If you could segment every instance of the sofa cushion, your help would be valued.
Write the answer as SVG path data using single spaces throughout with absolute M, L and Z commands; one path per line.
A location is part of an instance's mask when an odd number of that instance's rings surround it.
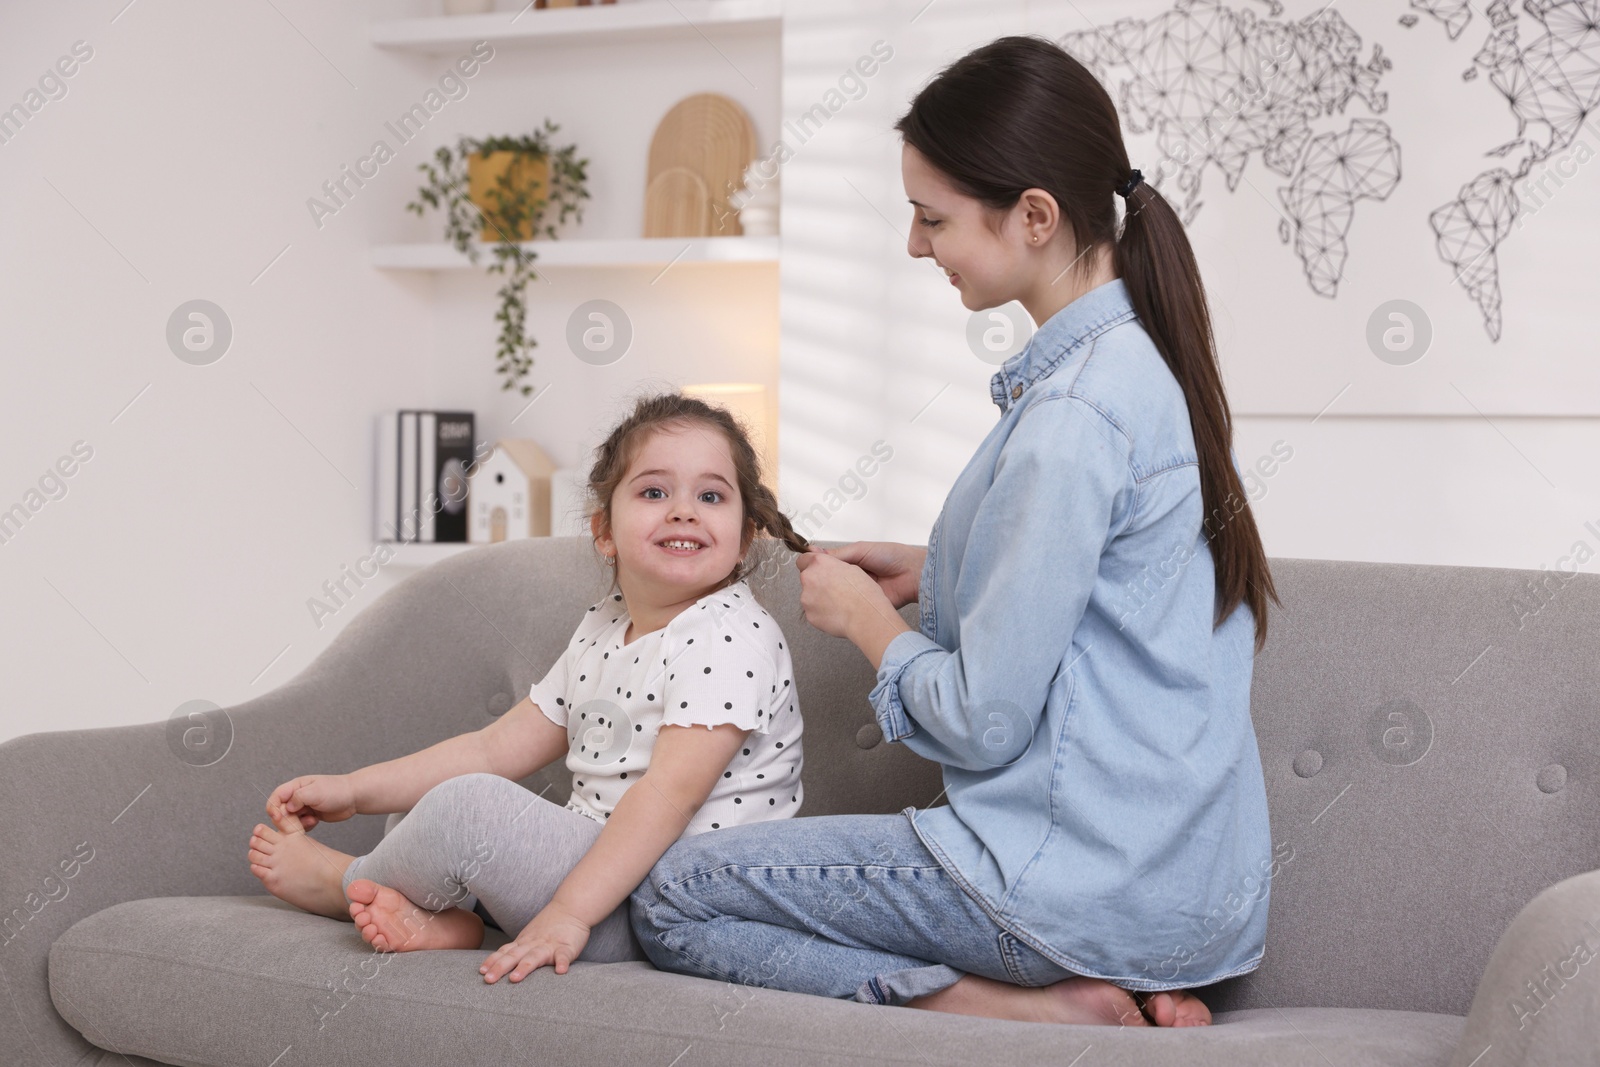
M 483 982 L 476 965 L 507 936 L 493 929 L 483 950 L 373 953 L 350 924 L 310 915 L 268 895 L 143 898 L 114 905 L 76 922 L 54 941 L 49 954 L 49 989 L 57 1010 L 94 1045 L 125 1055 L 184 1065 L 339 1063 L 347 1067 L 496 1062 L 752 1064 L 993 1064 L 1002 1049 L 1005 1061 L 1067 1064 L 1092 1044 L 1095 1064 L 1186 1065 L 1444 1065 L 1465 1023 L 1457 1016 L 1365 1009 L 1268 1008 L 1217 1014 L 1211 1027 L 1169 1031 L 1009 1022 L 845 1001 L 723 983 L 655 970 L 649 963 L 574 964 L 564 976 L 543 967 L 518 984 Z

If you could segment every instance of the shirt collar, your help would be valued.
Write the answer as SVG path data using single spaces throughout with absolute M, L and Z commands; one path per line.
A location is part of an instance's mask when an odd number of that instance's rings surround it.
M 1091 289 L 1059 310 L 1038 327 L 1022 351 L 1006 360 L 991 379 L 991 397 L 1004 413 L 1037 381 L 1051 374 L 1067 357 L 1111 327 L 1136 317 L 1124 280 L 1118 277 Z

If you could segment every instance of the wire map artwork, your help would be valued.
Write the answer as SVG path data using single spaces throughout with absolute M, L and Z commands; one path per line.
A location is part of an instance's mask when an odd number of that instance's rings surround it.
M 1275 191 L 1280 239 L 1293 247 L 1312 292 L 1334 298 L 1349 255 L 1347 239 L 1359 203 L 1386 200 L 1401 180 L 1401 148 L 1383 119 L 1389 98 L 1378 83 L 1393 64 L 1376 42 L 1364 61 L 1362 38 L 1331 4 L 1299 20 L 1284 20 L 1281 0 L 1265 0 L 1266 15 L 1208 0 L 1178 0 L 1171 9 L 1148 19 L 1127 18 L 1061 36 L 1058 42 L 1107 85 L 1130 133 L 1153 133 L 1162 159 L 1150 180 L 1170 198 L 1187 227 L 1203 206 L 1202 179 L 1207 166 L 1220 170 L 1229 193 L 1236 192 L 1249 158 L 1259 152 L 1263 167 L 1285 180 Z M 1497 249 L 1534 205 L 1517 187 L 1536 165 L 1571 147 L 1600 100 L 1600 0 L 1523 0 L 1520 17 L 1507 0 L 1495 0 L 1487 9 L 1490 32 L 1462 78 L 1470 82 L 1482 71 L 1505 100 L 1517 124 L 1517 137 L 1484 152 L 1499 161 L 1516 154 L 1516 163 L 1489 165 L 1428 216 L 1436 252 L 1478 309 L 1491 341 L 1501 339 L 1501 293 Z M 1442 23 L 1451 42 L 1462 37 L 1474 14 L 1467 0 L 1410 0 L 1410 8 Z M 1350 102 L 1357 100 L 1370 115 L 1344 118 Z M 1408 13 L 1398 20 L 1405 29 L 1417 25 L 1418 15 Z M 1593 154 L 1580 140 L 1581 162 Z

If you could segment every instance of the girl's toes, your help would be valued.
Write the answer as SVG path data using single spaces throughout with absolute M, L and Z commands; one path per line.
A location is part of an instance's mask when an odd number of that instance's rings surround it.
M 346 890 L 347 899 L 365 904 L 372 904 L 376 899 L 379 888 L 378 884 L 370 879 L 359 878 L 352 880 Z

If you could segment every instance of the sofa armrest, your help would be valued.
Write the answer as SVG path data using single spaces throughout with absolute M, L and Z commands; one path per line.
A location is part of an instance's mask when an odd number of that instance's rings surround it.
M 1500 937 L 1477 987 L 1460 1042 L 1449 1064 L 1453 1067 L 1595 1063 L 1600 1043 L 1600 869 L 1570 877 L 1542 891 L 1519 912 Z
M 603 568 L 583 556 L 588 539 L 554 537 L 471 549 L 412 575 L 367 605 L 299 675 L 268 693 L 206 715 L 129 726 L 24 735 L 0 745 L 0 972 L 12 1002 L 0 1014 L 0 1062 L 75 1062 L 91 1049 L 56 1013 L 48 992 L 48 951 L 57 936 L 78 920 L 120 902 L 158 896 L 255 895 L 265 892 L 247 866 L 248 839 L 272 788 L 298 773 L 340 773 L 400 756 L 485 724 L 511 707 L 564 648 L 580 613 L 604 593 Z M 383 816 L 366 815 L 316 828 L 317 838 L 344 852 L 363 854 L 382 836 Z M 559 766 L 525 781 L 535 787 L 562 777 Z M 558 787 L 549 799 L 565 801 Z

